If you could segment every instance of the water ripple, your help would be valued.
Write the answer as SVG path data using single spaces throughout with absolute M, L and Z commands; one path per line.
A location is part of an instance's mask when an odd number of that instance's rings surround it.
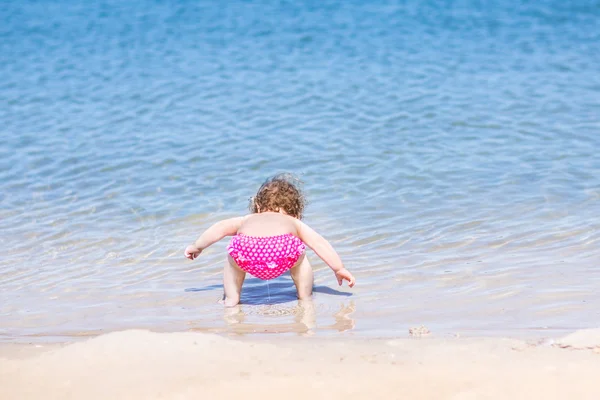
M 0 182 L 0 314 L 3 340 L 138 327 L 173 330 L 191 329 L 239 334 L 281 332 L 397 336 L 415 323 L 442 332 L 589 326 L 600 309 L 598 261 L 600 237 L 600 139 L 599 8 L 592 0 L 573 4 L 549 0 L 520 5 L 467 3 L 441 6 L 432 2 L 246 2 L 223 8 L 215 2 L 166 4 L 104 0 L 83 3 L 58 1 L 7 3 L 0 13 Z M 240 312 L 225 315 L 218 304 L 225 242 L 213 246 L 195 264 L 182 260 L 183 246 L 216 220 L 245 213 L 248 199 L 267 175 L 283 170 L 301 174 L 310 203 L 305 220 L 329 238 L 360 282 L 354 291 L 338 289 L 326 265 L 311 255 L 318 286 L 313 310 L 299 307 L 289 277 L 266 286 L 251 281 Z

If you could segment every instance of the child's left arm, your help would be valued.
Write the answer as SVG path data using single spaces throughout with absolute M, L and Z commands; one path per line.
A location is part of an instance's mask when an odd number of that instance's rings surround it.
M 185 252 L 185 257 L 191 260 L 193 260 L 198 257 L 203 250 L 226 236 L 232 236 L 236 234 L 245 218 L 246 217 L 237 217 L 220 221 L 216 223 L 209 228 L 192 244 L 186 247 Z
M 351 273 L 345 268 L 343 263 L 339 256 L 328 241 L 307 225 L 301 221 L 296 219 L 296 226 L 299 238 L 309 247 L 332 269 L 336 276 L 339 285 L 341 286 L 343 280 L 348 281 L 349 288 L 355 286 L 355 279 Z

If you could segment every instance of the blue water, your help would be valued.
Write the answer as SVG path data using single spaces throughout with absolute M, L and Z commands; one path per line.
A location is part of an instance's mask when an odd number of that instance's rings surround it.
M 270 331 L 387 336 L 404 335 L 411 325 L 426 324 L 434 333 L 550 331 L 595 326 L 600 318 L 600 93 L 600 1 L 558 1 L 260 1 L 252 2 L 66 1 L 4 1 L 0 10 L 0 283 L 0 338 L 17 341 L 28 335 L 73 336 L 129 327 L 243 333 Z M 182 259 L 183 248 L 215 220 L 244 213 L 249 198 L 266 177 L 280 171 L 294 172 L 304 180 L 309 202 L 305 220 L 330 240 L 359 281 L 355 290 L 337 289 L 332 273 L 313 255 L 317 287 L 313 315 L 295 302 L 289 278 L 268 286 L 250 280 L 243 306 L 230 315 L 217 305 L 224 241 L 193 264 Z

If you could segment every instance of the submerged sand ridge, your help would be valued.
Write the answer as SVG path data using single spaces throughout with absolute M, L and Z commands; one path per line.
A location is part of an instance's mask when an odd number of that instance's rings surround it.
M 220 399 L 237 398 L 260 399 L 362 399 L 366 398 L 467 399 L 563 399 L 568 396 L 580 399 L 600 399 L 600 353 L 600 330 L 579 332 L 569 337 L 540 345 L 509 339 L 418 339 L 366 340 L 276 339 L 272 341 L 238 341 L 214 335 L 195 333 L 160 333 L 132 330 L 112 333 L 85 341 L 64 346 L 38 347 L 39 353 L 15 345 L 0 347 L 0 399 Z

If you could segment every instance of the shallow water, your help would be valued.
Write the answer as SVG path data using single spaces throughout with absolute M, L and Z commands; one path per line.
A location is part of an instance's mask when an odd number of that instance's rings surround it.
M 193 330 L 238 334 L 261 333 L 373 336 L 403 336 L 411 326 L 424 324 L 435 334 L 499 335 L 542 334 L 598 326 L 600 315 L 600 72 L 600 4 L 594 0 L 571 5 L 551 0 L 522 4 L 517 2 L 433 1 L 316 2 L 307 0 L 292 3 L 268 1 L 230 3 L 78 1 L 6 2 L 0 12 L 0 340 L 12 341 L 92 335 L 110 330 L 137 327 L 168 331 Z M 310 203 L 304 220 L 330 240 L 357 278 L 356 289 L 339 288 L 325 265 L 313 255 L 317 289 L 313 303 L 297 304 L 289 276 L 269 283 L 248 280 L 241 308 L 225 310 L 218 304 L 225 240 L 192 263 L 183 258 L 183 248 L 214 221 L 244 213 L 249 199 L 265 177 L 283 170 L 301 175 Z

